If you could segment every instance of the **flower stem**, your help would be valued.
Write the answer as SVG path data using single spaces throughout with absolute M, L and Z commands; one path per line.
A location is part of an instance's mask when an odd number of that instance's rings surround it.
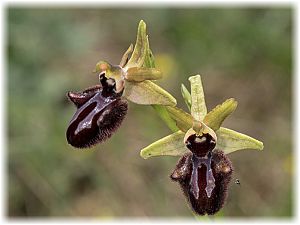
M 166 124 L 172 132 L 175 132 L 179 130 L 177 126 L 176 127 L 176 122 L 171 118 L 165 107 L 166 106 L 158 105 L 152 105 L 152 106 L 160 117 Z

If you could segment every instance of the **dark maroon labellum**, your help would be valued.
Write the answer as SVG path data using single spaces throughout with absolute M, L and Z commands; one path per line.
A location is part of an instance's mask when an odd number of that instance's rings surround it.
M 210 134 L 207 133 L 202 135 L 193 134 L 188 137 L 185 143 L 187 148 L 194 154 L 199 157 L 204 157 L 208 152 L 213 150 L 214 149 L 216 145 L 216 141 L 215 140 Z
M 90 147 L 107 139 L 117 130 L 124 118 L 127 112 L 128 104 L 126 100 L 121 99 L 121 94 L 115 93 L 115 84 L 113 79 L 107 79 L 101 75 L 100 79 L 102 86 L 97 85 L 82 92 L 69 92 L 68 95 L 69 99 L 74 103 L 77 108 L 77 110 L 70 122 L 66 134 L 68 143 L 77 148 L 83 148 Z
M 215 150 L 205 157 L 200 158 L 191 153 L 187 153 L 183 156 L 181 158 L 177 164 L 175 169 L 171 175 L 171 180 L 178 181 L 191 207 L 197 214 L 202 215 L 208 214 L 211 215 L 216 213 L 222 208 L 227 197 L 227 188 L 231 178 L 233 170 L 231 161 L 228 158 L 222 151 Z

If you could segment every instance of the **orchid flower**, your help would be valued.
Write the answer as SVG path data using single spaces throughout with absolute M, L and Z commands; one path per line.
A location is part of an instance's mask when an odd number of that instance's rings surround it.
M 153 143 L 141 150 L 140 154 L 144 159 L 154 156 L 161 156 L 165 155 L 172 156 L 182 156 L 177 164 L 175 169 L 171 175 L 171 179 L 179 183 L 193 210 L 200 215 L 209 214 L 214 214 L 222 208 L 227 196 L 227 188 L 230 181 L 233 170 L 232 164 L 226 154 L 243 149 L 248 149 L 263 150 L 263 143 L 249 136 L 221 126 L 223 122 L 237 107 L 237 102 L 232 98 L 217 106 L 207 114 L 207 111 L 202 84 L 200 75 L 196 75 L 189 78 L 191 85 L 191 95 L 182 84 L 182 94 L 191 112 L 190 114 L 176 107 L 166 106 L 167 110 L 170 116 L 175 122 L 179 130 Z
M 76 107 L 76 111 L 70 122 L 66 132 L 66 136 L 68 143 L 77 148 L 87 148 L 103 142 L 112 136 L 120 126 L 126 116 L 128 109 L 127 99 L 137 104 L 152 105 L 158 110 L 163 106 L 176 106 L 176 99 L 166 91 L 151 81 L 162 78 L 162 73 L 158 70 L 153 67 L 155 67 L 152 53 L 149 46 L 148 36 L 146 34 L 146 25 L 144 21 L 140 21 L 138 28 L 136 43 L 134 49 L 132 43 L 123 56 L 119 65 L 112 65 L 102 60 L 96 64 L 95 72 L 99 73 L 99 80 L 101 85 L 98 84 L 83 91 L 77 92 L 68 91 L 67 95 L 69 99 Z M 132 53 L 131 57 L 128 56 Z

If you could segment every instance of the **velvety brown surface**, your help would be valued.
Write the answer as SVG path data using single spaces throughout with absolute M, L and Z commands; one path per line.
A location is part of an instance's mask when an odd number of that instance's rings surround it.
M 108 138 L 117 130 L 124 118 L 127 112 L 128 106 L 127 101 L 122 99 L 118 96 L 112 95 L 114 94 L 107 95 L 107 89 L 102 89 L 95 87 L 94 89 L 90 89 L 82 93 L 69 93 L 68 95 L 72 102 L 78 107 L 76 112 L 71 120 L 66 133 L 68 143 L 75 147 L 80 148 L 84 148 L 89 147 L 96 144 L 104 141 Z M 103 95 L 104 90 L 105 90 L 105 98 Z M 86 123 L 91 124 L 86 126 Z
M 231 179 L 233 168 L 231 163 L 228 157 L 221 151 L 215 150 L 212 154 L 212 165 L 211 163 L 214 179 L 215 177 L 215 188 L 213 189 L 211 197 L 209 198 L 205 190 L 206 186 L 206 166 L 202 164 L 202 167 L 198 169 L 198 178 L 199 196 L 200 197 L 196 198 L 191 191 L 191 183 L 190 185 L 192 170 L 192 154 L 188 153 L 181 157 L 175 169 L 171 175 L 171 179 L 178 181 L 191 207 L 197 214 L 202 215 L 207 214 L 212 215 L 219 211 L 223 206 L 226 200 L 227 196 L 227 191 L 228 185 Z

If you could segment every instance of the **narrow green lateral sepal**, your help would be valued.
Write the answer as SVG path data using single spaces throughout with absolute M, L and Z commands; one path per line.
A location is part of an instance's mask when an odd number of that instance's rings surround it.
M 151 81 L 147 80 L 146 81 L 140 82 L 130 82 L 126 81 L 123 96 L 129 100 L 135 103 L 145 105 L 159 105 L 174 106 L 177 104 L 176 100 L 173 96 L 163 89 Z
M 131 44 L 122 57 L 121 61 L 120 62 L 120 66 L 123 67 L 127 64 L 127 62 L 129 59 L 130 52 L 131 54 L 133 50 L 133 45 Z
M 191 108 L 192 101 L 191 99 L 191 95 L 187 89 L 184 84 L 181 84 L 181 93 L 187 106 L 190 112 Z
M 144 65 L 143 63 L 142 67 L 151 68 L 155 68 L 155 62 L 153 54 L 150 48 L 150 46 L 148 37 L 147 35 L 146 50 L 146 55 L 144 61 Z
M 163 155 L 172 156 L 180 156 L 187 152 L 188 150 L 183 142 L 184 136 L 185 134 L 181 131 L 177 131 L 177 132 L 167 136 L 151 144 L 145 148 L 141 150 L 140 155 L 142 158 L 146 159 L 153 156 L 165 156 Z
M 235 110 L 237 106 L 237 101 L 233 98 L 229 98 L 231 99 L 228 99 L 224 102 L 222 104 L 218 105 L 206 115 L 204 119 L 204 123 L 215 131 L 217 131 L 221 126 L 224 120 Z
M 207 109 L 206 107 L 204 93 L 200 75 L 197 75 L 189 77 L 189 80 L 191 84 L 191 113 L 194 118 L 199 121 L 203 121 L 204 117 L 207 113 Z
M 227 128 L 220 127 L 220 129 L 216 132 L 217 136 L 217 143 L 216 148 L 222 150 L 226 154 L 228 154 L 239 150 L 246 149 L 263 150 L 264 146 L 262 142 L 255 139 L 249 136 Z

